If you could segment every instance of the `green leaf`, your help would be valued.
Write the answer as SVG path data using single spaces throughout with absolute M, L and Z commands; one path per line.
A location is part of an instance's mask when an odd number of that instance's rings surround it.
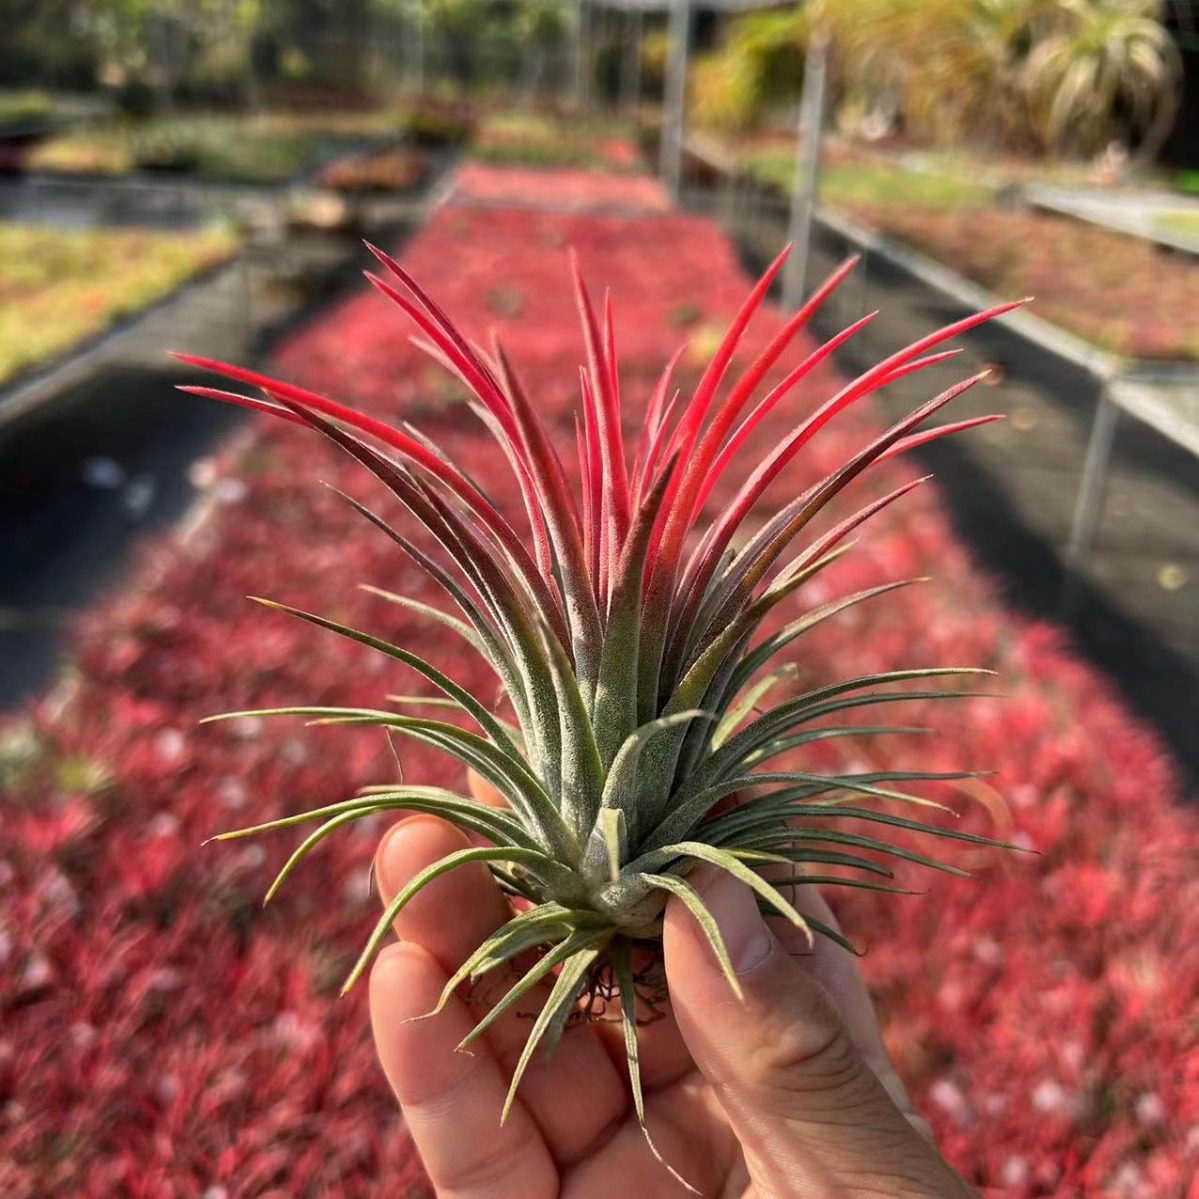
M 731 962 L 723 937 L 715 920 L 697 891 L 685 880 L 675 875 L 642 873 L 638 876 L 650 887 L 666 891 L 680 899 L 700 926 L 732 990 L 739 1000 L 744 1000 L 743 989 Z
M 758 628 L 774 607 L 846 550 L 835 550 L 798 570 L 785 583 L 775 585 L 724 623 L 689 667 L 667 704 L 666 711 L 670 712 L 683 705 L 702 704 L 715 711 L 724 711 L 736 689 L 730 686 L 742 654 Z M 710 748 L 706 730 L 695 729 L 688 734 L 688 743 L 677 764 L 676 776 L 680 781 L 690 778 Z
M 768 661 L 803 634 L 824 621 L 853 606 L 904 587 L 927 581 L 922 578 L 895 582 L 860 591 L 825 604 L 803 615 L 766 640 L 747 655 L 737 667 L 730 684 L 730 688 L 740 688 Z
M 464 1050 L 486 1032 L 488 1028 L 557 967 L 582 950 L 599 943 L 611 936 L 611 928 L 605 928 L 602 932 L 594 930 L 577 930 L 564 940 L 553 947 L 529 969 L 485 1015 L 458 1045 L 458 1050 Z
M 783 723 L 776 736 L 762 744 L 773 744 L 784 737 L 789 730 L 804 725 L 828 715 L 883 703 L 907 701 L 912 702 L 926 701 L 933 702 L 981 698 L 998 698 L 994 693 L 970 691 L 920 691 L 872 693 L 822 703 L 796 713 Z M 746 750 L 740 762 L 725 762 L 720 773 L 726 776 L 735 770 L 745 768 L 751 761 L 757 763 L 757 755 L 762 745 Z
M 357 811 L 351 811 L 335 817 L 325 822 L 307 837 L 293 852 L 268 889 L 263 900 L 263 906 L 267 905 L 273 898 L 282 884 L 302 859 L 322 840 L 337 829 L 360 818 L 364 813 Z
M 655 1145 L 646 1126 L 644 1098 L 638 1047 L 635 982 L 627 948 L 614 946 L 608 953 L 620 995 L 622 1033 L 635 1114 L 651 1153 L 670 1175 L 693 1195 L 701 1193 L 666 1161 Z
M 656 873 L 658 866 L 667 864 L 679 859 L 692 859 L 712 865 L 727 872 L 750 887 L 802 931 L 807 932 L 807 925 L 803 916 L 768 882 L 741 862 L 732 852 L 700 842 L 686 841 L 659 849 L 638 858 L 626 869 L 628 873 Z
M 817 875 L 805 873 L 798 873 L 790 875 L 771 875 L 771 881 L 778 887 L 807 885 L 820 886 L 838 886 L 903 896 L 914 896 L 924 893 L 915 890 L 875 883 L 869 881 L 829 875 Z
M 477 771 L 500 790 L 518 812 L 538 841 L 564 861 L 575 861 L 580 851 L 574 836 L 540 783 L 521 756 L 509 752 L 478 735 L 455 725 L 378 710 L 311 707 L 292 707 L 227 713 L 207 718 L 203 723 L 254 716 L 309 716 L 324 724 L 376 726 L 391 729 L 444 750 Z
M 737 840 L 739 845 L 747 848 L 771 850 L 790 859 L 789 846 L 796 843 L 809 841 L 865 849 L 903 860 L 963 878 L 973 878 L 970 872 L 896 845 L 858 834 L 834 830 L 811 829 L 800 827 L 786 827 L 773 834 L 762 834 Z
M 644 779 L 640 777 L 639 769 L 644 749 L 653 738 L 669 729 L 682 727 L 694 720 L 713 720 L 712 715 L 696 708 L 649 721 L 630 734 L 621 747 L 608 773 L 602 796 L 602 807 L 621 809 L 636 841 L 640 837 L 636 797 L 649 788 L 664 788 L 669 786 L 669 776 Z
M 620 994 L 622 1029 L 634 1109 L 639 1124 L 644 1130 L 645 1124 L 644 1098 L 640 1068 L 637 1029 L 636 996 L 635 981 L 627 948 L 622 945 L 618 950 L 615 946 L 609 956 Z
M 849 725 L 824 727 L 772 741 L 745 757 L 745 765 L 755 767 L 773 758 L 816 741 L 847 736 L 916 735 L 928 735 L 935 731 L 927 727 L 917 726 L 878 726 Z
M 641 840 L 642 849 L 652 849 L 686 835 L 700 823 L 716 804 L 734 794 L 757 787 L 787 784 L 784 789 L 745 801 L 707 826 L 704 834 L 711 838 L 714 829 L 719 830 L 762 818 L 759 812 L 778 813 L 777 819 L 784 822 L 795 811 L 793 800 L 829 791 L 844 790 L 877 798 L 910 803 L 948 811 L 943 805 L 901 792 L 874 786 L 875 775 L 828 776 L 796 771 L 749 774 L 724 780 L 697 792 L 682 792 L 673 797 L 670 810 L 660 824 Z M 957 780 L 976 776 L 969 772 L 936 773 L 916 772 L 883 772 L 878 779 L 900 778 L 927 781 Z
M 731 676 L 731 670 L 721 671 L 725 663 L 734 668 L 739 659 L 740 647 L 745 645 L 770 612 L 815 576 L 848 552 L 851 546 L 842 546 L 803 564 L 803 569 L 795 569 L 784 579 L 777 580 L 754 599 L 747 594 L 745 602 L 706 637 L 706 626 L 696 625 L 686 631 L 680 660 L 687 665 L 675 691 L 680 700 L 689 695 L 706 695 L 712 681 L 722 673 Z
M 506 565 L 506 559 L 469 522 L 432 487 L 394 471 L 387 482 L 397 496 L 437 538 L 474 587 L 502 631 L 517 667 L 520 683 L 512 693 L 524 697 L 526 712 L 521 722 L 526 734 L 527 750 L 553 800 L 559 803 L 562 795 L 560 718 L 554 699 L 553 675 L 534 618 L 539 604 Z M 553 621 L 549 638 L 565 657 L 559 635 L 566 637 L 562 616 L 554 602 L 548 615 Z
M 821 701 L 830 700 L 856 690 L 925 678 L 949 677 L 994 673 L 980 668 L 933 668 L 886 672 L 858 677 L 811 691 L 780 705 L 747 726 L 734 736 L 704 763 L 701 772 L 706 779 L 720 777 L 721 772 L 754 750 L 787 730 L 797 722 L 810 720 Z M 888 692 L 881 696 L 856 697 L 856 702 L 910 699 L 914 697 L 950 696 L 962 694 L 953 692 L 922 693 L 918 692 Z M 831 709 L 824 708 L 821 714 Z
M 858 949 L 836 929 L 814 917 L 808 915 L 807 921 L 813 931 L 823 936 L 856 957 L 864 956 L 863 952 Z M 762 901 L 758 901 L 758 907 L 762 915 L 767 918 L 778 918 L 778 914 Z
M 712 737 L 711 744 L 713 749 L 719 748 L 757 706 L 762 697 L 785 679 L 794 678 L 798 673 L 798 667 L 792 663 L 788 663 L 773 672 L 748 689 L 737 703 L 726 711 Z
M 546 847 L 511 813 L 479 802 L 471 797 L 458 797 L 449 798 L 414 796 L 411 789 L 386 788 L 372 791 L 372 798 L 385 804 L 389 808 L 440 816 L 466 831 L 482 835 L 498 846 L 507 844 L 546 851 Z
M 557 702 L 561 751 L 561 811 L 563 819 L 578 844 L 589 834 L 600 807 L 604 776 L 594 730 L 578 680 L 564 651 L 548 627 L 538 618 L 538 629 L 548 656 L 549 672 Z
M 837 806 L 786 804 L 773 813 L 769 812 L 761 820 L 763 826 L 801 819 L 856 819 L 884 825 L 922 834 L 950 839 L 991 848 L 1018 850 L 1022 847 L 992 838 L 907 819 L 871 809 L 851 808 Z M 731 821 L 726 824 L 718 819 L 703 827 L 704 833 L 715 841 L 736 829 L 734 836 L 752 832 L 755 822 L 751 820 L 739 824 Z M 738 811 L 729 815 L 741 815 Z
M 513 757 L 520 758 L 520 750 L 512 741 L 503 725 L 467 691 L 421 657 L 375 637 L 314 614 L 283 604 L 253 596 L 253 600 L 271 609 L 280 611 L 374 649 L 407 665 L 427 679 L 473 718 L 495 743 Z
M 257 825 L 220 833 L 209 840 L 230 840 L 286 828 L 351 813 L 357 818 L 384 811 L 404 811 L 425 812 L 440 816 L 468 831 L 477 833 L 500 845 L 509 843 L 530 848 L 540 848 L 535 840 L 519 821 L 509 813 L 483 805 L 474 799 L 438 788 L 390 785 L 385 787 L 366 788 L 358 798 L 280 818 Z
M 379 516 L 352 497 L 332 487 L 333 492 L 387 536 L 432 579 L 442 587 L 468 619 L 476 634 L 487 648 L 487 660 L 500 678 L 523 726 L 528 723 L 530 716 L 530 702 L 523 679 L 508 648 L 482 608 L 453 577 L 419 547 L 398 532 Z
M 554 943 L 555 939 L 565 940 L 575 931 L 570 910 L 557 903 L 551 902 L 539 905 L 515 916 L 480 944 L 463 962 L 448 980 L 435 1007 L 429 1013 L 411 1019 L 415 1021 L 431 1018 L 441 1012 L 459 986 L 469 979 L 477 979 L 527 950 Z
M 875 861 L 835 851 L 819 849 L 806 845 L 790 847 L 785 855 L 777 853 L 761 854 L 748 850 L 730 850 L 738 858 L 748 861 L 760 860 L 781 864 L 810 864 L 826 866 L 838 866 L 862 871 L 876 876 L 891 879 L 895 873 L 885 866 Z M 781 877 L 775 881 L 781 884 L 793 881 L 788 878 Z
M 491 648 L 473 627 L 465 622 L 432 605 L 367 584 L 360 584 L 361 590 L 395 605 L 417 613 L 450 629 L 474 648 L 490 665 L 491 655 Z
M 601 835 L 606 855 L 609 881 L 614 882 L 619 880 L 622 864 L 626 855 L 627 833 L 623 811 L 618 808 L 602 808 L 599 814 L 596 829 Z
M 398 915 L 412 898 L 429 883 L 460 866 L 474 862 L 505 861 L 523 862 L 539 868 L 555 868 L 555 863 L 540 851 L 508 846 L 501 848 L 472 848 L 456 851 L 440 859 L 421 871 L 398 892 L 380 918 L 342 988 L 342 994 L 346 993 L 361 976 L 391 930 Z
M 637 699 L 639 646 L 643 620 L 643 578 L 648 545 L 664 496 L 674 474 L 677 457 L 669 462 L 641 503 L 617 563 L 606 622 L 594 708 L 596 739 L 603 769 L 610 768 L 629 735 L 638 725 Z
M 516 1065 L 500 1118 L 501 1126 L 506 1122 L 523 1075 L 539 1042 L 548 1035 L 551 1045 L 559 1036 L 586 983 L 588 973 L 600 954 L 600 948 L 593 946 L 579 950 L 563 963 L 545 1004 L 536 1018 Z

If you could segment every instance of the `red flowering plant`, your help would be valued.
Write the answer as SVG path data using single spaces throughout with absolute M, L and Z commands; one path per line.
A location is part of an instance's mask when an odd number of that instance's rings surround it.
M 880 704 L 960 698 L 962 678 L 985 672 L 958 666 L 917 667 L 831 680 L 770 707 L 766 696 L 792 669 L 774 662 L 805 633 L 831 616 L 906 585 L 895 580 L 818 604 L 780 627 L 767 619 L 844 554 L 850 533 L 918 485 L 911 480 L 801 544 L 814 519 L 868 468 L 926 442 L 996 418 L 985 416 L 922 430 L 922 425 L 983 376 L 957 383 L 893 425 L 751 530 L 748 523 L 767 489 L 829 421 L 882 386 L 952 356 L 943 343 L 1015 305 L 1007 304 L 940 329 L 865 371 L 795 426 L 752 471 L 702 534 L 697 524 L 705 503 L 757 426 L 829 355 L 870 320 L 864 316 L 815 349 L 756 399 L 767 374 L 854 264 L 850 259 L 829 277 L 738 377 L 728 378 L 735 351 L 787 254 L 770 265 L 736 315 L 691 394 L 684 399 L 671 385 L 679 354 L 668 363 L 649 399 L 638 444 L 626 454 L 612 304 L 596 309 L 575 263 L 575 286 L 586 352 L 576 416 L 577 491 L 545 422 L 498 340 L 488 354 L 469 342 L 402 265 L 374 248 L 387 277 L 367 277 L 416 326 L 422 347 L 468 390 L 470 407 L 494 439 L 520 491 L 527 528 L 523 534 L 442 448 L 408 424 L 393 426 L 319 394 L 245 369 L 182 354 L 178 358 L 258 390 L 256 397 L 190 384 L 182 390 L 266 412 L 318 431 L 374 475 L 442 548 L 433 554 L 355 499 L 344 500 L 444 590 L 460 616 L 405 595 L 375 593 L 450 630 L 484 660 L 501 685 L 505 704 L 497 710 L 414 651 L 313 612 L 260 601 L 403 663 L 442 694 L 439 699 L 390 695 L 387 707 L 286 706 L 220 717 L 305 716 L 317 724 L 378 727 L 444 751 L 487 781 L 506 801 L 498 811 L 461 792 L 404 781 L 366 787 L 354 798 L 221 835 L 229 838 L 316 821 L 267 891 L 270 898 L 304 856 L 333 832 L 361 819 L 400 809 L 440 815 L 484 842 L 455 852 L 421 872 L 387 906 L 344 985 L 359 978 L 405 904 L 432 880 L 465 863 L 483 862 L 515 904 L 511 919 L 477 947 L 450 979 L 442 997 L 537 950 L 528 969 L 479 1020 L 465 1047 L 544 979 L 552 984 L 515 1068 L 504 1116 L 537 1045 L 553 1046 L 569 1023 L 618 1002 L 636 1112 L 643 1117 L 636 1028 L 665 996 L 660 963 L 661 914 L 669 895 L 681 899 L 702 927 L 734 993 L 741 992 L 718 928 L 687 875 L 704 863 L 753 887 L 765 912 L 848 946 L 837 931 L 799 913 L 784 893 L 790 883 L 894 890 L 886 858 L 965 873 L 883 834 L 916 832 L 991 847 L 997 840 L 890 812 L 887 801 L 938 810 L 942 805 L 906 790 L 908 783 L 969 779 L 965 773 L 890 769 L 828 773 L 791 757 L 846 733 L 906 731 L 891 725 L 864 729 L 858 717 Z M 411 705 L 446 709 L 472 725 L 410 712 Z M 764 865 L 792 871 L 767 880 Z
M 436 603 L 439 587 L 381 537 L 356 535 L 357 514 L 313 476 L 349 490 L 360 467 L 294 426 L 264 416 L 192 473 L 209 516 L 151 544 L 125 586 L 85 613 L 73 636 L 74 700 L 42 700 L 0 730 L 0 1193 L 19 1199 L 61 1194 L 162 1199 L 425 1194 L 386 1086 L 363 1043 L 364 991 L 329 1002 L 371 928 L 362 885 L 386 812 L 321 842 L 320 876 L 346 885 L 284 888 L 265 914 L 255 912 L 262 874 L 286 861 L 285 838 L 258 839 L 199 855 L 193 846 L 218 828 L 282 816 L 297 795 L 327 805 L 395 771 L 373 729 L 358 737 L 246 720 L 194 735 L 196 719 L 225 705 L 271 706 L 301 694 L 322 703 L 370 706 L 400 664 L 345 637 L 312 638 L 307 623 L 259 614 L 242 596 L 264 591 L 414 645 L 475 694 L 494 694 L 494 674 L 456 633 L 375 596 L 346 589 L 349 578 Z M 804 634 L 797 674 L 773 694 L 922 662 L 975 662 L 1002 672 L 1003 702 L 906 704 L 906 721 L 937 733 L 891 741 L 853 735 L 808 742 L 799 760 L 827 774 L 878 770 L 906 747 L 926 770 L 981 763 L 999 772 L 1005 805 L 983 780 L 939 784 L 973 792 L 935 796 L 962 809 L 960 826 L 1037 846 L 1035 860 L 956 842 L 951 860 L 987 879 L 983 889 L 951 879 L 901 902 L 884 892 L 838 886 L 828 896 L 859 948 L 890 1051 L 949 1161 L 971 1183 L 1006 1199 L 1188 1199 L 1199 1164 L 1199 1079 L 1192 997 L 1199 992 L 1199 821 L 1158 738 L 1056 629 L 1013 614 L 956 535 L 936 484 L 921 486 L 874 521 L 870 537 L 804 586 L 810 605 L 936 568 L 937 585 L 894 589 L 879 603 L 853 605 Z M 708 329 L 733 314 L 746 288 L 733 248 L 712 222 L 680 214 L 631 218 L 456 203 L 440 206 L 403 251 L 410 272 L 445 274 L 438 293 L 467 330 L 498 325 L 555 437 L 571 435 L 579 328 L 554 287 L 566 243 L 597 264 L 620 297 L 622 388 L 649 391 L 679 337 L 675 278 L 702 278 L 680 374 L 690 385 Z M 490 443 L 397 331 L 393 310 L 364 293 L 302 328 L 281 351 L 278 370 L 316 390 L 352 390 L 354 402 L 381 417 L 418 419 L 505 511 L 520 512 L 519 489 Z M 779 482 L 800 488 L 838 466 L 878 432 L 869 401 L 830 421 Z M 792 431 L 791 400 L 766 415 L 741 451 L 768 453 Z M 738 346 L 739 362 L 752 360 L 783 325 L 782 315 L 765 305 Z M 438 751 L 414 742 L 403 757 L 410 778 L 434 778 Z M 827 358 L 804 383 L 812 405 L 843 386 Z M 882 492 L 912 478 L 909 456 L 872 469 Z M 495 314 L 486 298 L 501 283 L 524 300 L 521 315 Z M 707 508 L 719 512 L 738 490 L 730 470 L 714 486 Z M 892 860 L 896 886 L 923 889 L 919 865 Z M 801 337 L 774 369 L 789 371 L 810 348 Z

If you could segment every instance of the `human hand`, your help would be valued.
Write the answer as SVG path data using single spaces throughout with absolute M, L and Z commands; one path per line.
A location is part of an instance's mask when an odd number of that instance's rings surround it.
M 672 897 L 665 916 L 665 963 L 671 1001 L 668 1017 L 638 1029 L 648 1128 L 661 1154 L 705 1199 L 964 1199 L 975 1194 L 944 1163 L 909 1101 L 884 1049 L 868 995 L 850 954 L 821 938 L 813 949 L 788 925 L 772 931 L 760 917 L 752 892 L 726 875 L 700 873 L 692 877 L 720 927 L 744 989 L 744 1003 L 736 999 L 692 916 Z M 498 1020 L 469 1054 L 454 1049 L 483 1014 L 460 997 L 429 1021 L 409 1022 L 433 1009 L 450 974 L 483 939 L 512 914 L 507 901 L 481 864 L 470 864 L 434 881 L 402 911 L 396 925 L 400 941 L 382 952 L 371 975 L 371 1018 L 380 1059 L 439 1199 L 607 1199 L 614 1191 L 634 1199 L 688 1194 L 652 1155 L 631 1108 L 620 1031 L 606 1023 L 570 1027 L 551 1058 L 535 1054 L 505 1125 L 498 1124 L 509 1078 L 528 1031 L 528 1021 L 513 1012 Z M 417 815 L 402 821 L 385 835 L 377 856 L 377 875 L 384 904 L 421 868 L 468 843 L 463 834 L 439 819 Z M 801 887 L 795 904 L 812 917 L 836 924 L 814 888 Z

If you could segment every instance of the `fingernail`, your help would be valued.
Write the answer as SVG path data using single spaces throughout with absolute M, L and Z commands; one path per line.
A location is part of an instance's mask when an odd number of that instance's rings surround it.
M 759 912 L 753 890 L 724 871 L 698 881 L 697 888 L 715 921 L 723 939 L 734 970 L 737 974 L 746 974 L 766 958 L 773 945 L 773 938 Z

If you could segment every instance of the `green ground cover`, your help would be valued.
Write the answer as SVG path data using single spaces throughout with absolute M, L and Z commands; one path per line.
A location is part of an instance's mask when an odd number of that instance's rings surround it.
M 0 222 L 0 385 L 61 353 L 171 292 L 185 280 L 227 258 L 237 246 L 233 234 L 221 228 L 186 234 L 122 230 L 67 232 L 40 226 Z
M 819 189 L 820 201 L 831 204 L 872 203 L 913 205 L 924 207 L 976 207 L 988 204 L 993 194 L 990 188 L 952 173 L 904 171 L 886 162 L 832 154 L 822 166 Z M 753 148 L 742 155 L 743 166 L 753 178 L 788 192 L 792 188 L 795 172 L 795 148 L 781 145 Z
M 1155 227 L 1165 233 L 1199 240 L 1199 214 L 1178 212 L 1163 214 L 1154 219 Z
M 52 111 L 52 104 L 49 96 L 45 92 L 31 90 L 14 92 L 10 91 L 0 92 L 0 126 L 10 125 L 26 121 L 38 120 L 48 117 Z
M 104 122 L 65 131 L 34 148 L 26 162 L 30 169 L 54 172 L 75 172 L 120 175 L 137 170 L 164 170 L 185 172 L 201 178 L 250 183 L 275 183 L 314 166 L 359 140 L 399 132 L 403 115 L 391 109 L 365 113 L 248 117 L 224 114 L 162 117 L 140 122 Z
M 555 167 L 601 167 L 608 170 L 636 169 L 640 164 L 632 129 L 627 123 L 601 118 L 567 121 L 542 113 L 513 111 L 488 115 L 480 121 L 470 147 L 471 156 L 496 164 Z

